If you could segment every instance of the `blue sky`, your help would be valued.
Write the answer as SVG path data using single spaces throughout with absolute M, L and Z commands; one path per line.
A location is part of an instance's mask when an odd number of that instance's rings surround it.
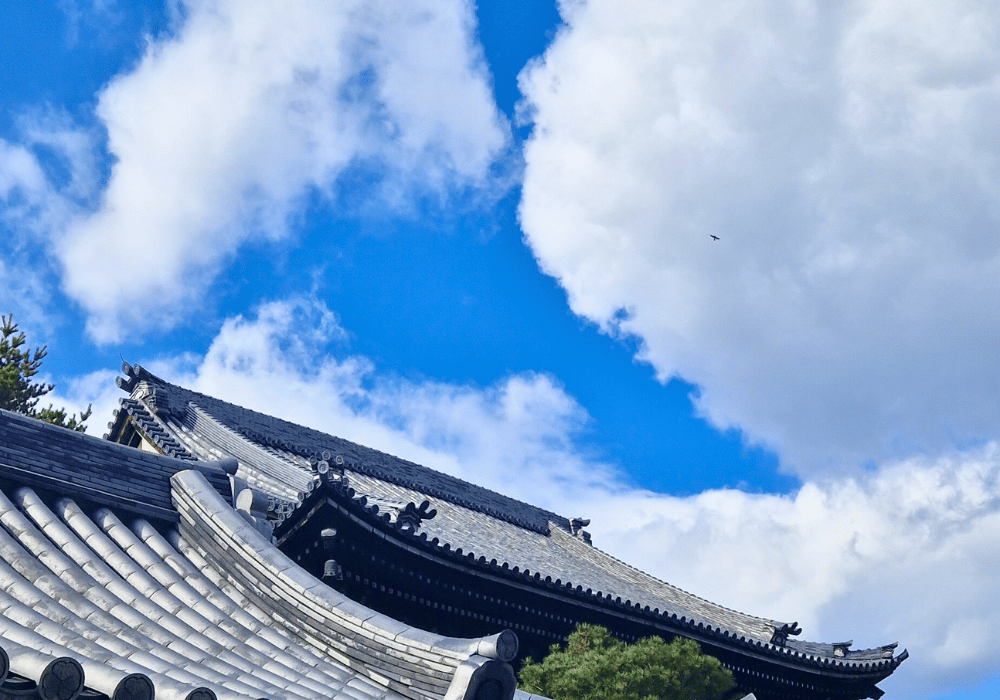
M 1000 276 L 1000 162 L 994 115 L 1000 99 L 1000 15 L 990 2 L 910 3 L 882 0 L 838 4 L 742 2 L 482 2 L 279 2 L 60 0 L 4 8 L 0 132 L 0 305 L 50 351 L 45 367 L 67 406 L 96 406 L 90 429 L 99 434 L 118 398 L 112 381 L 121 356 L 198 390 L 355 439 L 592 522 L 595 544 L 677 585 L 747 612 L 801 621 L 806 639 L 854 639 L 859 647 L 899 640 L 913 656 L 883 687 L 894 697 L 994 698 L 1000 637 L 1000 469 L 997 338 Z

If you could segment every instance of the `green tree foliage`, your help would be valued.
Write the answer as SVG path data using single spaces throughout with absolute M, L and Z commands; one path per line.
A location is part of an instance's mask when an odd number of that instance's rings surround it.
M 66 409 L 56 409 L 50 404 L 48 408 L 36 409 L 41 397 L 49 393 L 55 387 L 51 384 L 32 381 L 47 353 L 46 345 L 30 350 L 25 347 L 25 334 L 19 331 L 11 316 L 0 316 L 0 408 L 19 413 L 81 432 L 85 431 L 85 422 L 91 414 L 90 406 L 78 416 L 67 416 Z
M 554 644 L 541 663 L 526 659 L 520 671 L 520 689 L 557 700 L 720 700 L 731 696 L 734 684 L 732 676 L 715 658 L 701 653 L 699 645 L 692 640 L 677 638 L 668 643 L 659 637 L 648 637 L 628 646 L 614 637 L 602 626 L 581 624 L 568 638 L 565 650 Z

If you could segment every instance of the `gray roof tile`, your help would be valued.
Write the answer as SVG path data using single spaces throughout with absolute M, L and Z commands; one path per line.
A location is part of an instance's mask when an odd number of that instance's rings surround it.
M 669 623 L 669 627 L 758 655 L 796 658 L 795 662 L 845 670 L 875 668 L 891 671 L 906 655 L 893 656 L 890 647 L 857 651 L 841 646 L 782 639 L 796 632 L 796 625 L 740 613 L 692 595 L 629 566 L 590 545 L 588 536 L 564 517 L 381 452 L 172 385 L 137 367 L 127 369 L 126 387 L 136 401 L 150 395 L 166 398 L 170 411 L 158 417 L 174 438 L 202 459 L 212 455 L 240 453 L 244 458 L 238 475 L 278 498 L 275 522 L 280 532 L 285 519 L 293 527 L 302 514 L 295 512 L 302 492 L 282 495 L 286 480 L 304 474 L 315 481 L 323 471 L 326 488 L 337 490 L 332 477 L 341 472 L 348 486 L 345 493 L 376 536 L 390 538 L 400 547 L 478 567 L 490 575 L 557 592 L 562 597 Z M 297 632 L 353 663 L 363 656 L 378 659 L 377 638 L 347 617 L 336 624 L 349 639 L 370 644 L 363 653 L 356 644 L 328 641 L 318 620 L 299 619 Z M 206 540 L 219 524 L 208 517 L 198 524 L 187 521 L 199 517 L 197 510 L 178 504 L 183 530 Z M 275 581 L 236 585 L 245 595 L 279 595 L 288 582 Z M 234 542 L 223 536 L 203 554 L 225 561 L 234 556 Z M 414 511 L 425 500 L 436 515 L 408 520 L 410 530 L 400 529 L 400 509 Z M 264 570 L 258 564 L 233 567 L 242 577 L 259 577 Z M 259 606 L 286 606 L 285 615 L 295 618 L 294 606 L 257 597 Z M 295 603 L 312 616 L 320 607 L 308 596 Z M 144 398 L 146 411 L 156 412 L 157 405 Z M 232 527 L 242 535 L 255 529 Z
M 469 655 L 444 658 L 430 652 L 424 635 L 356 604 L 332 605 L 326 588 L 297 568 L 238 515 L 224 498 L 230 479 L 219 471 L 193 462 L 126 448 L 0 411 L 0 616 L 0 649 L 7 649 L 14 673 L 39 682 L 60 665 L 79 669 L 79 686 L 114 697 L 131 687 L 133 700 L 143 700 L 154 692 L 162 700 L 284 698 L 291 700 L 326 698 L 419 700 L 442 697 Z M 172 491 L 179 471 L 198 485 L 196 495 L 188 498 Z M 184 535 L 173 534 L 175 546 L 162 530 L 180 521 Z M 297 615 L 315 618 L 311 625 L 294 625 Z M 333 626 L 355 632 L 338 637 Z

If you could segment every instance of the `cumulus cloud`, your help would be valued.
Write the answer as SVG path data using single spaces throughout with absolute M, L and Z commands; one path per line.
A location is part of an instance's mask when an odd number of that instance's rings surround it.
M 573 448 L 573 438 L 590 418 L 550 375 L 530 373 L 515 374 L 486 389 L 427 380 L 420 382 L 379 374 L 369 359 L 347 353 L 346 335 L 332 312 L 316 300 L 296 299 L 264 304 L 252 319 L 237 317 L 226 321 L 204 357 L 185 357 L 148 365 L 153 371 L 172 376 L 191 388 L 396 454 L 474 482 L 528 499 L 540 491 L 565 493 L 596 485 L 608 488 L 616 481 L 609 466 L 583 467 L 583 455 Z M 509 483 L 509 474 L 533 475 L 517 484 Z
M 243 242 L 284 238 L 305 198 L 316 194 L 334 200 L 339 176 L 358 166 L 379 183 L 379 195 L 391 206 L 402 206 L 414 188 L 422 195 L 444 197 L 455 188 L 482 188 L 491 183 L 490 169 L 509 143 L 508 127 L 493 102 L 487 67 L 475 39 L 472 6 L 463 0 L 406 3 L 305 1 L 292 4 L 241 0 L 187 0 L 181 3 L 175 35 L 152 41 L 133 71 L 115 78 L 100 94 L 96 114 L 107 130 L 107 149 L 116 161 L 97 211 L 76 221 L 56 243 L 67 293 L 88 311 L 90 333 L 103 342 L 117 339 L 125 322 L 131 329 L 176 323 L 178 310 L 193 300 Z
M 928 697 L 990 675 L 1000 662 L 1000 614 L 994 603 L 1000 592 L 1000 496 L 1000 446 L 994 444 L 934 459 L 896 461 L 864 476 L 807 481 L 797 493 L 779 496 L 718 489 L 682 499 L 623 486 L 613 465 L 580 448 L 579 433 L 589 419 L 583 408 L 551 376 L 529 373 L 513 375 L 487 387 L 406 380 L 380 373 L 369 359 L 351 354 L 336 316 L 322 304 L 308 299 L 292 299 L 263 305 L 254 316 L 226 320 L 207 353 L 144 362 L 153 372 L 214 396 L 320 429 L 418 462 L 569 515 L 590 517 L 596 546 L 697 595 L 755 614 L 801 622 L 806 639 L 832 641 L 854 638 L 858 648 L 899 640 L 914 656 L 884 685 L 901 697 Z
M 0 139 L 0 195 L 5 203 L 4 214 L 6 219 L 27 217 L 49 193 L 49 187 L 43 171 L 35 156 L 27 147 Z
M 718 427 L 735 427 L 781 453 L 784 463 L 802 473 L 981 444 L 1000 435 L 995 389 L 1000 383 L 1000 361 L 994 351 L 1000 299 L 1000 151 L 994 129 L 1000 93 L 1000 7 L 985 0 L 913 4 L 894 0 L 865 0 L 853 3 L 724 1 L 708 3 L 592 0 L 560 3 L 565 25 L 541 59 L 522 73 L 523 112 L 535 125 L 525 152 L 526 169 L 520 213 L 523 231 L 542 268 L 562 283 L 574 311 L 609 331 L 641 338 L 641 356 L 665 379 L 676 375 L 698 385 L 697 408 Z
M 89 39 L 96 37 L 102 41 L 110 41 L 111 30 L 120 24 L 122 15 L 118 0 L 58 0 L 57 5 L 66 18 L 65 38 L 67 45 L 74 46 L 78 44 L 82 34 Z
M 53 231 L 65 225 L 86 201 L 96 184 L 97 176 L 93 137 L 89 133 L 74 126 L 65 114 L 53 111 L 24 112 L 16 120 L 17 142 L 0 139 L 0 221 L 7 230 L 7 236 L 0 243 L 0 250 L 8 254 L 33 249 Z
M 16 318 L 33 320 L 41 316 L 43 305 L 38 301 L 45 296 L 41 273 L 27 262 L 31 245 L 31 228 L 36 227 L 45 216 L 46 204 L 52 199 L 53 195 L 38 160 L 29 148 L 0 139 L 0 225 L 3 234 L 0 238 L 0 302 L 5 313 L 14 313 Z
M 599 544 L 682 588 L 736 608 L 781 619 L 797 619 L 804 628 L 803 637 L 833 641 L 853 638 L 861 648 L 898 640 L 912 652 L 913 660 L 890 682 L 900 697 L 928 697 L 983 679 L 996 671 L 999 615 L 990 601 L 1000 592 L 1000 575 L 993 564 L 1000 553 L 1000 446 L 993 442 L 984 447 L 931 460 L 909 460 L 892 463 L 865 477 L 807 482 L 797 493 L 787 496 L 759 495 L 730 491 L 710 491 L 685 499 L 633 494 L 596 504 L 603 532 Z M 630 513 L 617 524 L 615 514 Z
M 85 131 L 73 126 L 66 115 L 55 111 L 36 111 L 15 117 L 16 140 L 12 141 L 0 138 L 0 304 L 6 313 L 13 313 L 23 327 L 51 326 L 52 321 L 47 308 L 55 280 L 55 271 L 42 251 L 50 232 L 66 225 L 85 203 L 97 178 L 93 138 Z

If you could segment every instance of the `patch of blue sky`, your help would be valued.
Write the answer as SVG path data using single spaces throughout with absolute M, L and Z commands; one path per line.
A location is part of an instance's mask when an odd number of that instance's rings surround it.
M 157 3 L 111 3 L 115 8 L 96 15 L 88 8 L 69 0 L 62 2 L 8 3 L 3 9 L 4 20 L 0 25 L 0 62 L 4 67 L 4 79 L 0 83 L 0 126 L 9 130 L 22 109 L 48 105 L 70 110 L 74 118 L 86 122 L 93 121 L 92 109 L 96 102 L 96 94 L 111 78 L 135 65 L 144 53 L 149 38 L 163 35 L 169 25 L 164 5 Z
M 1000 674 L 982 684 L 971 688 L 966 688 L 938 696 L 934 700 L 993 700 L 1000 696 Z
M 638 486 L 687 495 L 707 488 L 740 486 L 755 491 L 787 492 L 799 482 L 778 472 L 776 458 L 766 450 L 748 447 L 736 431 L 720 434 L 691 413 L 690 386 L 676 379 L 664 386 L 656 382 L 650 367 L 632 360 L 634 346 L 606 336 L 568 311 L 564 293 L 554 279 L 542 275 L 522 242 L 514 218 L 514 197 L 509 197 L 486 217 L 469 217 L 440 226 L 426 221 L 331 221 L 312 231 L 295 249 L 284 251 L 280 264 L 291 286 L 284 293 L 312 290 L 340 315 L 343 326 L 352 334 L 351 350 L 372 359 L 382 372 L 484 386 L 513 373 L 530 371 L 551 373 L 593 418 L 586 437 L 591 447 L 626 468 Z M 241 254 L 225 284 L 239 295 L 234 308 L 245 307 L 259 291 L 255 284 L 272 264 L 258 255 Z

